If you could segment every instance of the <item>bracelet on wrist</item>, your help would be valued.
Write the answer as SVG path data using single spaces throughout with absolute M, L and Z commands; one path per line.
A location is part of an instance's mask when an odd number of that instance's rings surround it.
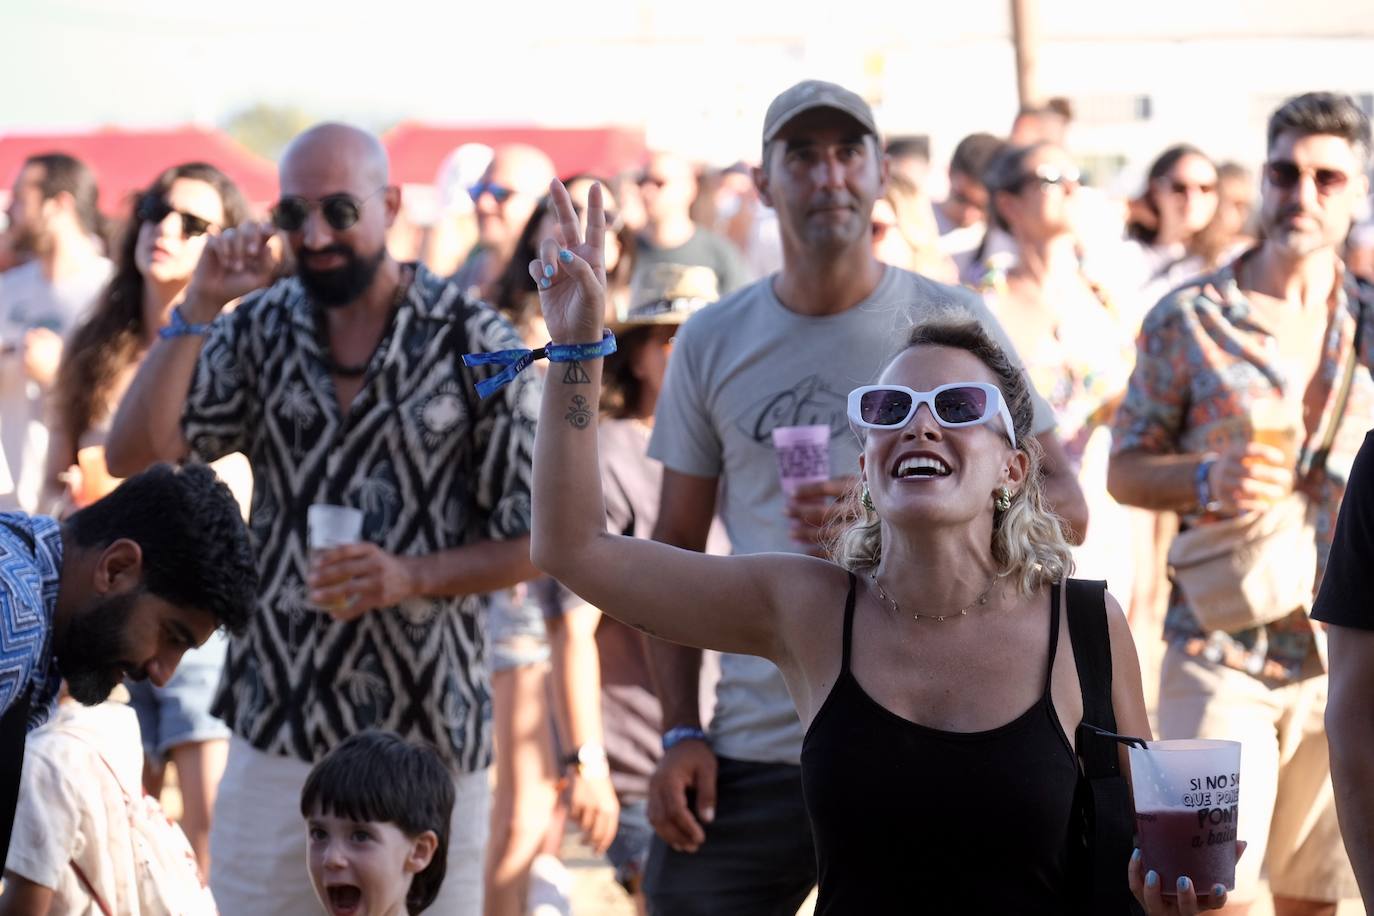
M 212 326 L 211 322 L 199 323 L 189 322 L 182 313 L 179 305 L 173 307 L 169 316 L 169 323 L 158 331 L 159 339 L 169 339 L 184 336 L 204 336 L 209 334 Z
M 504 367 L 499 373 L 489 378 L 477 381 L 475 387 L 479 397 L 484 398 L 499 390 L 511 381 L 535 360 L 545 358 L 552 362 L 573 362 L 605 357 L 617 351 L 615 335 L 608 329 L 604 329 L 600 342 L 576 344 L 558 344 L 550 343 L 536 350 L 519 348 L 485 353 L 465 354 L 462 359 L 465 366 L 495 365 Z
M 691 726 L 678 726 L 667 731 L 662 737 L 662 745 L 665 752 L 680 742 L 687 740 L 694 740 L 707 741 L 707 736 L 702 728 Z
M 1218 459 L 1217 454 L 1209 453 L 1204 456 L 1194 472 L 1194 488 L 1198 511 L 1205 513 L 1213 513 L 1220 510 L 1222 504 L 1213 496 L 1210 480 L 1210 471 Z

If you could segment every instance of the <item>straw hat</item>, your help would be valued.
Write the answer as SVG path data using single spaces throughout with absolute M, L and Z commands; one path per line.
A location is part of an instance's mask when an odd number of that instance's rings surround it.
M 681 324 L 695 312 L 719 298 L 718 280 L 714 270 L 707 266 L 657 263 L 636 271 L 628 299 L 630 306 L 617 306 L 617 318 L 610 324 L 613 331 L 622 332 L 645 326 Z

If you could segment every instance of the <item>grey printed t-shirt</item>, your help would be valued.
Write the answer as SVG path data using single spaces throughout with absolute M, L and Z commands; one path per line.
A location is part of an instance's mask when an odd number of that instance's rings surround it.
M 964 310 L 978 319 L 1010 353 L 1012 348 L 1004 331 L 976 294 L 890 266 L 870 297 L 844 313 L 816 318 L 790 312 L 774 295 L 772 276 L 754 283 L 695 314 L 678 333 L 657 411 L 649 454 L 674 472 L 723 480 L 720 512 L 735 553 L 798 552 L 791 540 L 771 437 L 773 427 L 824 423 L 831 427 L 830 454 L 832 475 L 857 474 L 859 446 L 845 418 L 848 391 L 873 380 L 913 323 L 949 310 Z M 711 730 L 713 746 L 721 756 L 755 762 L 798 763 L 803 735 L 798 717 L 779 671 L 772 663 L 759 657 L 727 654 L 721 658 L 721 676 Z M 1054 429 L 1052 408 L 1036 394 L 1034 434 Z

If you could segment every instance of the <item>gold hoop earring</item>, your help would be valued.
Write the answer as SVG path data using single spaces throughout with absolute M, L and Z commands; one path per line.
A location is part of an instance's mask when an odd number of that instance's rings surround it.
M 864 508 L 871 512 L 876 510 L 869 490 L 866 484 L 862 487 L 861 494 L 861 503 Z
M 1011 493 L 1005 486 L 999 487 L 995 496 L 994 503 L 996 510 L 1000 512 L 1005 512 L 1010 508 L 1011 502 Z

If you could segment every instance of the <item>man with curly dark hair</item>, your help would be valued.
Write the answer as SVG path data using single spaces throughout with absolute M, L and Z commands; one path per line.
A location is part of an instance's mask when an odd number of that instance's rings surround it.
M 88 706 L 103 702 L 124 676 L 164 686 L 186 651 L 204 643 L 218 627 L 242 633 L 254 606 L 258 579 L 249 537 L 234 496 L 209 468 L 198 464 L 179 469 L 160 464 L 128 479 L 110 494 L 61 522 L 49 517 L 0 512 L 0 736 L 0 849 L 8 839 L 25 733 L 46 721 L 53 711 L 63 679 L 72 698 Z

